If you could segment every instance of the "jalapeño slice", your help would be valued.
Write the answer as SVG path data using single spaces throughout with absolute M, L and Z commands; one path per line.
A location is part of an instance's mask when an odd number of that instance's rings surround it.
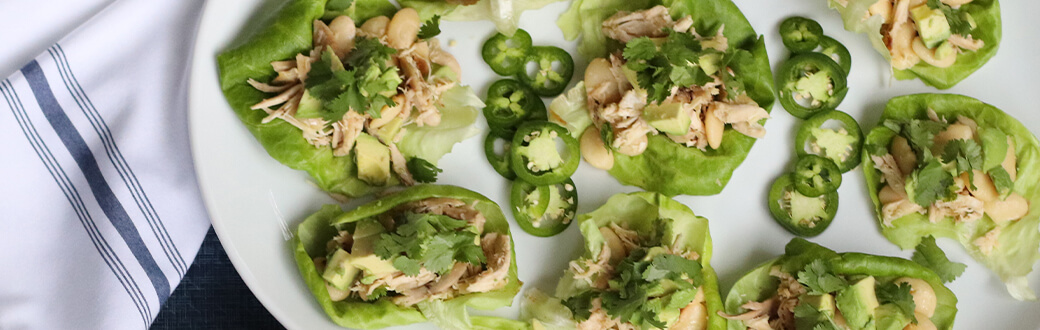
M 769 210 L 775 221 L 790 232 L 798 236 L 809 237 L 816 236 L 823 232 L 831 223 L 838 208 L 838 192 L 832 192 L 816 197 L 809 197 L 801 194 L 795 189 L 792 174 L 784 174 L 773 183 L 768 196 Z
M 495 73 L 504 76 L 510 76 L 518 73 L 522 71 L 526 62 L 525 60 L 532 47 L 532 40 L 530 35 L 524 29 L 518 29 L 510 38 L 500 33 L 495 34 L 483 44 L 481 54 L 483 59 Z
M 484 149 L 486 157 L 488 161 L 496 172 L 506 179 L 511 180 L 515 179 L 517 175 L 513 171 L 510 162 L 512 137 L 503 136 L 492 131 L 485 139 L 484 144 Z M 501 153 L 497 151 L 499 142 L 502 141 L 501 146 Z
M 832 38 L 824 35 L 820 40 L 820 53 L 821 53 L 829 57 L 837 63 L 843 70 L 847 76 L 851 70 L 852 60 L 848 49 L 843 44 Z
M 800 157 L 806 155 L 815 154 L 832 160 L 843 173 L 851 170 L 860 164 L 863 139 L 859 125 L 850 115 L 840 111 L 832 110 L 815 115 L 802 123 L 797 132 L 795 144 L 796 152 Z
M 796 16 L 785 19 L 780 26 L 780 33 L 783 44 L 793 53 L 800 53 L 812 51 L 820 44 L 820 40 L 823 36 L 823 29 L 819 23 L 811 19 Z
M 555 235 L 566 229 L 574 218 L 576 212 L 578 199 L 576 188 L 572 180 L 568 178 L 564 182 L 548 185 L 534 185 L 521 180 L 514 181 L 511 188 L 511 195 L 510 200 L 514 217 L 521 228 L 526 232 L 534 236 L 547 237 Z
M 779 84 L 780 103 L 790 114 L 798 118 L 805 119 L 817 113 L 835 109 L 841 102 L 848 91 L 846 77 L 843 69 L 832 59 L 826 55 L 818 53 L 804 53 L 791 58 L 783 64 L 778 74 Z
M 569 53 L 560 48 L 551 46 L 538 46 L 532 48 L 525 61 L 523 70 L 517 73 L 519 80 L 529 87 L 538 95 L 547 97 L 559 95 L 566 87 L 573 75 L 574 69 L 573 60 Z
M 834 162 L 830 159 L 814 155 L 800 156 L 795 166 L 794 177 L 795 190 L 801 194 L 810 197 L 817 197 L 837 190 L 841 184 L 842 178 L 842 173 Z
M 577 169 L 580 159 L 579 145 L 576 139 L 570 135 L 567 129 L 557 124 L 545 121 L 534 121 L 521 124 L 513 137 L 511 148 L 510 160 L 512 167 L 518 178 L 536 185 L 549 185 L 563 182 L 569 178 Z M 563 143 L 562 154 L 558 147 L 558 141 Z
M 509 131 L 526 119 L 533 118 L 544 118 L 546 114 L 546 109 L 542 100 L 529 88 L 514 79 L 505 79 L 494 82 L 488 89 L 486 103 L 483 113 L 492 130 Z

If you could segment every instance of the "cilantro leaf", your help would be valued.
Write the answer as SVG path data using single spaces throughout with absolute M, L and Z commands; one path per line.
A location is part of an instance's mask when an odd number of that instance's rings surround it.
M 591 301 L 596 295 L 596 293 L 592 291 L 587 291 L 575 296 L 574 296 L 562 301 L 562 304 L 572 312 L 576 320 L 587 320 L 591 315 L 592 306 Z
M 435 37 L 441 33 L 439 26 L 440 19 L 440 15 L 434 15 L 431 19 L 425 22 L 421 27 L 417 35 L 419 39 L 429 39 Z
M 797 273 L 798 282 L 809 288 L 808 293 L 819 295 L 838 291 L 849 286 L 846 280 L 833 273 L 829 265 L 822 260 L 818 259 L 806 265 L 805 268 Z
M 421 267 L 438 274 L 443 274 L 449 272 L 456 261 L 479 265 L 486 261 L 486 257 L 479 245 L 475 243 L 477 235 L 464 220 L 459 220 L 443 215 L 411 213 L 406 213 L 400 221 L 404 221 L 393 232 L 381 234 L 374 247 L 375 254 L 385 260 L 392 260 L 394 267 L 410 276 L 417 275 Z
M 1009 173 L 1001 166 L 997 166 L 987 172 L 1001 198 L 1004 199 L 1011 193 L 1014 187 L 1014 183 L 1011 178 Z
M 944 123 L 937 122 L 929 120 L 920 120 L 914 119 L 907 124 L 903 130 L 904 137 L 906 137 L 909 143 L 919 152 L 918 159 L 925 161 L 934 158 L 930 151 L 930 149 L 934 143 L 934 139 L 935 135 L 944 130 L 948 125 Z
M 439 173 L 443 172 L 443 170 L 426 160 L 418 157 L 413 157 L 407 161 L 407 166 L 408 170 L 413 176 L 416 181 L 424 183 L 428 183 L 435 182 Z
M 926 164 L 923 168 L 917 170 L 911 174 L 910 178 L 907 182 L 907 190 L 912 200 L 922 207 L 927 208 L 936 201 L 945 199 L 951 194 L 950 187 L 954 185 L 954 176 L 944 169 L 941 163 L 936 160 L 932 160 Z
M 895 304 L 903 314 L 910 317 L 912 321 L 916 324 L 917 320 L 914 311 L 916 306 L 911 293 L 911 287 L 909 283 L 900 283 L 890 282 L 881 284 L 876 287 L 876 293 L 879 304 Z
M 799 303 L 793 310 L 797 323 L 809 323 L 812 327 L 813 330 L 838 330 L 842 329 L 832 320 L 833 316 L 820 311 L 809 303 Z M 800 326 L 799 329 L 803 329 Z
M 945 16 L 950 26 L 952 33 L 966 36 L 970 35 L 970 32 L 974 29 L 966 13 L 961 13 L 960 10 L 956 10 L 949 6 L 939 0 L 928 0 L 927 3 L 928 7 L 934 9 L 939 9 Z
M 937 274 L 944 283 L 952 282 L 963 273 L 966 267 L 964 263 L 953 262 L 949 260 L 944 252 L 937 245 L 934 236 L 927 236 L 918 244 L 912 256 L 913 261 L 931 270 Z
M 978 143 L 971 139 L 960 139 L 950 141 L 945 145 L 942 157 L 943 162 L 951 163 L 955 163 L 957 168 L 958 172 L 970 172 L 973 170 L 981 169 L 983 160 L 982 153 L 982 148 Z
M 397 51 L 374 39 L 359 38 L 354 48 L 345 60 L 341 61 L 331 50 L 327 49 L 323 52 L 320 60 L 313 63 L 305 85 L 310 95 L 323 102 L 322 117 L 329 121 L 339 121 L 347 111 L 352 111 L 378 118 L 383 107 L 396 105 L 390 97 L 396 94 L 397 87 L 401 82 L 396 66 L 386 65 L 391 55 Z
M 657 56 L 657 46 L 649 37 L 640 37 L 631 40 L 625 45 L 625 49 L 623 51 L 623 57 L 628 60 L 631 61 L 649 60 Z
M 401 271 L 408 276 L 414 276 L 419 274 L 421 266 L 418 260 L 412 259 L 403 256 L 393 257 L 393 261 L 392 263 L 395 268 Z
M 665 278 L 676 280 L 680 280 L 689 279 L 693 280 L 695 286 L 702 282 L 701 272 L 702 266 L 696 261 L 679 256 L 670 254 L 663 254 L 654 257 L 651 262 L 650 266 L 643 272 L 643 277 L 646 281 L 653 282 Z

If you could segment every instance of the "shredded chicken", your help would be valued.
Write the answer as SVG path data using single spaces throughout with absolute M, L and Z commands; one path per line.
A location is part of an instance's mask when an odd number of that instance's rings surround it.
M 666 28 L 672 27 L 674 23 L 666 7 L 659 5 L 652 8 L 645 10 L 633 12 L 620 11 L 603 22 L 602 29 L 603 34 L 613 39 L 626 43 L 633 39 L 641 37 L 662 37 L 667 35 Z
M 904 198 L 900 200 L 886 204 L 882 206 L 882 221 L 884 226 L 888 227 L 892 227 L 895 220 L 912 213 L 918 213 L 923 214 L 926 210 L 919 205 Z
M 394 142 L 388 143 L 391 159 L 391 167 L 405 185 L 414 185 L 416 182 L 407 167 L 407 161 Z
M 932 204 L 929 209 L 929 222 L 936 223 L 948 216 L 952 217 L 959 222 L 970 222 L 978 220 L 982 218 L 984 211 L 984 202 L 968 195 L 958 194 L 954 200 L 950 201 L 939 200 Z
M 770 271 L 770 275 L 779 278 L 780 282 L 777 291 L 776 297 L 777 301 L 776 318 L 769 321 L 771 327 L 775 329 L 794 329 L 794 309 L 799 303 L 798 297 L 806 293 L 805 288 L 790 274 L 782 271 L 777 267 L 773 267 Z
M 893 68 L 900 70 L 908 69 L 916 65 L 923 60 L 931 64 L 939 66 L 945 65 L 936 62 L 931 54 L 932 50 L 922 47 L 922 51 L 928 51 L 927 55 L 914 50 L 914 40 L 919 37 L 919 28 L 910 17 L 911 9 L 925 5 L 922 0 L 879 0 L 869 7 L 864 19 L 879 15 L 884 21 L 881 32 L 884 42 L 888 49 Z M 953 34 L 946 40 L 959 50 L 970 51 L 977 51 L 985 45 L 984 41 L 975 39 L 970 35 L 963 35 Z M 942 2 L 954 8 L 973 0 L 942 0 Z
M 601 306 L 602 302 L 600 298 L 592 299 L 592 309 L 590 310 L 591 314 L 588 319 L 578 323 L 577 329 L 582 330 L 634 330 L 635 328 L 632 324 L 623 322 L 618 318 L 611 318 Z
M 984 235 L 974 240 L 973 243 L 976 247 L 978 247 L 983 254 L 988 256 L 992 253 L 993 249 L 997 248 L 999 245 L 998 237 L 999 238 L 1002 228 L 998 227 L 991 230 Z
M 333 130 L 332 140 L 333 156 L 344 156 L 349 154 L 353 147 L 357 138 L 362 132 L 367 116 L 363 116 L 355 112 L 351 111 L 346 113 L 340 121 L 332 124 Z
M 882 182 L 886 182 L 893 189 L 897 191 L 903 191 L 905 188 L 905 178 L 901 172 L 895 158 L 890 154 L 886 154 L 882 156 L 871 155 L 871 159 L 874 164 L 874 167 L 882 173 Z
M 765 129 L 758 121 L 769 118 L 769 114 L 763 109 L 755 104 L 735 104 L 720 102 L 715 102 L 708 106 L 714 108 L 714 115 L 723 122 L 728 124 L 732 124 L 734 129 L 745 135 L 756 138 L 762 138 L 765 134 Z
M 984 47 L 985 43 L 983 40 L 976 40 L 970 35 L 966 37 L 961 35 L 955 35 L 950 36 L 948 40 L 953 45 L 965 50 L 976 51 Z
M 584 281 L 594 288 L 604 289 L 607 285 L 607 280 L 612 276 L 613 268 L 609 263 L 611 256 L 611 249 L 604 243 L 599 254 L 593 259 L 575 260 L 570 262 L 568 266 L 573 275 L 574 279 Z M 598 275 L 597 280 L 593 279 Z
M 510 236 L 495 233 L 490 233 L 481 238 L 481 247 L 487 259 L 487 269 L 479 274 L 461 281 L 460 286 L 464 293 L 475 292 L 485 292 L 499 289 L 505 286 L 507 282 L 507 277 L 511 262 L 511 253 Z

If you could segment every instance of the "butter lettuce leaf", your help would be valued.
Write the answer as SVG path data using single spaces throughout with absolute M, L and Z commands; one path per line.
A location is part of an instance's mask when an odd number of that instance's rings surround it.
M 674 19 L 691 14 L 694 22 L 693 27 L 702 35 L 714 35 L 721 26 L 726 25 L 723 33 L 728 39 L 730 48 L 737 48 L 748 51 L 752 56 L 736 56 L 729 64 L 736 76 L 743 84 L 748 95 L 767 111 L 771 110 L 775 101 L 773 79 L 763 39 L 755 31 L 736 5 L 729 0 L 575 0 L 557 22 L 567 39 L 581 38 L 579 42 L 579 52 L 586 57 L 602 57 L 615 50 L 620 50 L 622 46 L 615 41 L 609 41 L 601 32 L 602 21 L 619 11 L 632 11 L 646 9 L 658 5 L 668 6 Z M 650 136 L 647 149 L 643 154 L 633 157 L 614 152 L 615 166 L 608 172 L 622 183 L 671 196 L 680 194 L 697 195 L 717 195 L 727 184 L 736 168 L 743 162 L 756 140 L 731 129 L 725 131 L 720 149 L 703 151 L 675 143 L 663 135 Z
M 539 9 L 551 3 L 563 0 L 480 0 L 471 5 L 464 5 L 452 4 L 442 0 L 402 0 L 398 2 L 403 6 L 416 9 L 424 21 L 436 15 L 442 16 L 445 21 L 468 21 L 489 20 L 494 23 L 498 31 L 506 35 L 512 35 L 518 28 L 519 20 L 523 11 Z
M 959 241 L 971 256 L 995 272 L 1005 283 L 1010 294 L 1020 300 L 1035 300 L 1035 295 L 1025 278 L 1031 272 L 1036 261 L 1040 259 L 1040 208 L 1031 207 L 1026 216 L 998 227 L 988 216 L 973 222 L 956 222 L 949 217 L 936 223 L 930 223 L 926 214 L 913 213 L 893 221 L 891 227 L 884 226 L 881 221 L 881 206 L 878 194 L 882 186 L 880 172 L 875 169 L 867 151 L 888 146 L 896 132 L 882 125 L 873 129 L 866 137 L 863 169 L 869 193 L 875 206 L 883 235 L 902 249 L 913 249 L 927 236 L 944 237 Z M 907 122 L 912 119 L 927 119 L 927 109 L 933 109 L 940 117 L 951 118 L 962 116 L 973 119 L 983 130 L 997 130 L 1008 133 L 1015 143 L 1018 166 L 1018 175 L 1012 190 L 1027 199 L 1032 207 L 1040 203 L 1040 143 L 1034 135 L 1018 121 L 994 106 L 966 96 L 947 94 L 917 94 L 894 98 L 889 101 L 879 121 L 884 122 L 890 120 Z M 995 248 L 987 255 L 973 242 L 997 227 L 1001 229 Z
M 304 281 L 323 309 L 333 322 L 343 327 L 369 329 L 431 321 L 439 325 L 451 326 L 468 324 L 478 329 L 515 329 L 515 321 L 468 315 L 467 307 L 488 310 L 511 305 L 522 284 L 517 277 L 515 247 L 512 248 L 512 260 L 505 287 L 501 289 L 483 293 L 473 293 L 438 302 L 427 302 L 417 307 L 404 307 L 393 304 L 387 297 L 371 302 L 367 302 L 354 298 L 336 302 L 332 301 L 325 287 L 325 283 L 313 262 L 314 258 L 326 255 L 325 244 L 338 233 L 338 229 L 351 223 L 376 216 L 405 203 L 435 197 L 457 198 L 467 203 L 475 203 L 475 208 L 483 213 L 487 220 L 484 229 L 485 233 L 495 232 L 509 235 L 509 225 L 499 206 L 480 194 L 460 187 L 441 185 L 421 185 L 405 189 L 359 207 L 349 212 L 345 212 L 335 205 L 327 205 L 303 221 L 297 228 L 296 234 L 292 240 L 296 262 Z
M 604 239 L 598 228 L 616 224 L 638 233 L 642 242 L 648 242 L 652 244 L 640 244 L 648 248 L 655 246 L 672 246 L 695 252 L 699 255 L 700 278 L 708 312 L 708 327 L 714 329 L 723 327 L 726 321 L 716 314 L 722 309 L 721 297 L 718 289 L 718 278 L 710 264 L 712 253 L 712 243 L 708 228 L 708 220 L 697 216 L 686 206 L 663 195 L 649 192 L 614 195 L 600 208 L 592 212 L 578 216 L 579 227 L 584 239 L 584 251 L 581 257 L 587 259 L 599 255 L 604 244 Z M 580 295 L 589 289 L 587 282 L 575 280 L 573 270 L 567 269 L 557 285 L 555 298 L 549 298 L 537 293 L 529 293 L 522 314 L 527 319 L 561 328 L 573 327 L 573 321 L 562 321 L 574 317 L 560 301 Z
M 803 266 L 817 262 L 823 262 L 830 265 L 830 270 L 834 275 L 849 276 L 871 275 L 881 281 L 890 281 L 900 277 L 918 278 L 928 282 L 935 292 L 937 301 L 935 313 L 931 319 L 938 329 L 952 330 L 957 308 L 957 299 L 953 292 L 944 286 L 940 278 L 930 270 L 912 261 L 901 258 L 854 253 L 838 253 L 800 238 L 794 238 L 787 246 L 786 253 L 751 270 L 737 281 L 728 293 L 725 300 L 725 314 L 736 315 L 746 311 L 740 306 L 750 301 L 762 301 L 775 295 L 779 284 L 779 279 L 770 275 L 770 269 L 777 266 L 788 273 L 799 265 Z M 743 321 L 735 320 L 728 320 L 725 329 L 732 330 L 743 330 L 747 328 Z
M 292 58 L 299 53 L 312 49 L 312 22 L 327 15 L 325 0 L 293 0 L 282 7 L 267 26 L 241 44 L 217 55 L 222 90 L 228 102 L 241 121 L 272 157 L 291 168 L 308 172 L 320 189 L 334 194 L 355 197 L 366 195 L 384 188 L 369 185 L 358 179 L 354 154 L 335 158 L 330 147 L 314 147 L 303 138 L 300 130 L 281 120 L 275 120 L 265 124 L 260 121 L 267 115 L 263 111 L 250 109 L 250 106 L 270 96 L 251 87 L 246 80 L 251 78 L 260 81 L 269 81 L 275 74 L 269 62 Z M 476 134 L 479 130 L 473 126 L 483 104 L 470 88 L 460 86 L 446 92 L 441 100 L 442 124 L 435 127 L 418 127 L 412 124 L 405 127 L 406 131 L 399 147 L 406 158 L 420 157 L 434 164 L 457 143 Z M 377 15 L 392 15 L 396 9 L 388 0 L 356 0 L 348 9 L 339 13 L 354 16 L 356 23 Z M 400 184 L 396 178 L 391 178 L 389 186 Z M 417 141 L 423 141 L 422 148 L 418 146 Z
M 963 52 L 959 54 L 955 64 L 947 68 L 939 68 L 928 64 L 923 61 L 907 70 L 894 70 L 894 76 L 899 80 L 919 79 L 926 84 L 941 89 L 949 89 L 969 76 L 980 68 L 996 54 L 1002 38 L 1000 6 L 998 0 L 976 0 L 960 7 L 959 12 L 970 14 L 978 26 L 971 33 L 974 39 L 985 41 L 984 47 L 974 52 Z M 884 21 L 881 16 L 869 16 L 868 8 L 877 0 L 827 0 L 830 7 L 841 14 L 846 31 L 866 34 L 875 49 L 887 59 L 891 57 L 880 33 Z

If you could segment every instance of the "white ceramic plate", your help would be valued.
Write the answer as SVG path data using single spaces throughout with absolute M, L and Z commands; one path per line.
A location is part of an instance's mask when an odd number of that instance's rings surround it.
M 221 0 L 208 2 L 196 45 L 190 95 L 191 138 L 199 181 L 215 230 L 242 278 L 273 315 L 289 329 L 332 329 L 337 327 L 329 321 L 301 280 L 288 243 L 291 228 L 322 204 L 335 202 L 309 183 L 305 173 L 289 169 L 270 158 L 239 121 L 225 101 L 219 88 L 215 56 L 221 51 L 244 40 L 245 31 L 256 31 L 284 0 Z M 796 120 L 777 105 L 766 127 L 769 133 L 757 143 L 722 194 L 705 197 L 682 196 L 675 198 L 710 220 L 715 252 L 712 263 L 720 276 L 723 293 L 748 269 L 777 256 L 792 237 L 771 219 L 764 201 L 770 183 L 794 161 L 792 145 Z M 937 91 L 917 81 L 893 81 L 886 62 L 873 50 L 865 36 L 844 31 L 838 14 L 826 8 L 825 0 L 735 0 L 758 33 L 765 35 L 774 69 L 787 55 L 776 33 L 781 19 L 794 14 L 818 19 L 827 34 L 847 45 L 855 62 L 849 79 L 850 91 L 840 108 L 857 118 L 866 132 L 876 123 L 887 99 L 898 95 Z M 986 66 L 948 92 L 969 95 L 1007 111 L 1036 132 L 1040 132 L 1040 117 L 1035 96 L 1040 89 L 1040 45 L 1035 40 L 1040 24 L 1034 15 L 1040 11 L 1040 1 L 1003 1 L 1004 40 L 998 53 Z M 948 286 L 959 296 L 958 329 L 1035 329 L 1040 327 L 1040 303 L 1014 301 L 994 274 L 970 258 L 956 242 L 941 239 L 940 244 L 953 260 L 969 264 L 965 274 Z M 840 209 L 832 226 L 814 241 L 840 252 L 851 251 L 910 257 L 910 251 L 900 251 L 880 235 L 860 170 L 847 173 L 841 190 Z M 535 238 L 513 225 L 520 278 L 527 288 L 536 287 L 551 292 L 568 261 L 580 253 L 580 236 L 575 225 L 554 238 Z M 486 162 L 482 149 L 482 135 L 463 142 L 441 161 L 440 183 L 462 186 L 479 192 L 508 208 L 508 186 Z M 480 60 L 479 47 L 494 31 L 491 22 L 445 22 L 440 40 L 458 42 L 449 49 L 463 65 L 463 80 L 480 92 L 498 77 Z M 580 193 L 580 213 L 594 210 L 613 194 L 638 190 L 618 184 L 612 177 L 583 163 L 574 178 Z M 569 3 L 558 3 L 525 14 L 521 23 L 538 44 L 558 46 L 575 53 L 576 43 L 564 41 L 554 21 Z M 492 314 L 515 318 L 519 312 L 515 305 Z M 1040 271 L 1029 276 L 1032 288 L 1040 290 Z M 576 57 L 576 67 L 584 68 L 586 61 Z M 433 328 L 427 323 L 412 328 Z

